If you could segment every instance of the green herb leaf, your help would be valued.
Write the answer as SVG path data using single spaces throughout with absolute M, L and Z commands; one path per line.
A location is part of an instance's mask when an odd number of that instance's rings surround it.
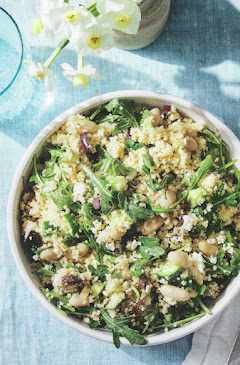
M 120 343 L 119 344 L 119 340 L 116 339 L 116 336 L 120 336 L 120 335 L 126 338 L 131 344 L 144 345 L 147 343 L 146 339 L 135 330 L 131 329 L 126 325 L 131 321 L 131 317 L 125 318 L 127 317 L 112 319 L 109 315 L 105 309 L 101 309 L 102 318 L 105 322 L 107 326 L 106 327 L 107 330 L 113 332 L 115 337 L 114 339 L 114 343 L 119 347 Z
M 144 219 L 153 218 L 155 214 L 154 213 L 150 205 L 148 204 L 145 205 L 147 206 L 140 206 L 141 202 L 135 202 L 134 199 L 130 198 L 126 200 L 125 205 L 125 210 L 126 212 L 135 223 L 138 219 Z
M 129 151 L 133 150 L 135 151 L 145 146 L 144 145 L 144 144 L 137 142 L 132 141 L 134 140 L 127 140 L 129 141 L 125 141 L 124 144 L 128 152 Z
M 101 205 L 102 213 L 104 214 L 108 214 L 113 207 L 116 206 L 116 199 L 113 191 L 108 185 L 105 181 L 99 178 L 86 166 L 82 164 L 81 165 L 81 166 L 85 173 L 87 174 L 94 186 L 98 187 L 101 193 Z
M 153 312 L 144 317 L 145 321 L 147 322 L 143 330 L 143 334 L 144 333 L 150 328 L 154 327 L 159 318 L 159 307 L 157 303 Z
M 105 265 L 100 265 L 102 264 L 98 265 L 96 269 L 91 265 L 88 265 L 88 268 L 90 272 L 94 275 L 99 277 L 100 278 L 104 277 L 105 275 L 109 273 L 108 267 Z

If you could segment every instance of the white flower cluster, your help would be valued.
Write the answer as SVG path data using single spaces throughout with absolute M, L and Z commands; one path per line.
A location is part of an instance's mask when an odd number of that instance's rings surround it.
M 37 35 L 39 34 L 47 40 L 64 39 L 71 42 L 74 46 L 78 55 L 78 66 L 76 71 L 72 66 L 65 63 L 62 66 L 64 70 L 63 75 L 76 86 L 80 87 L 89 85 L 89 77 L 96 78 L 104 77 L 91 65 L 83 66 L 83 56 L 99 54 L 100 52 L 111 49 L 114 45 L 113 29 L 130 34 L 136 34 L 138 30 L 141 18 L 141 14 L 139 6 L 142 0 L 107 0 L 85 1 L 80 3 L 76 0 L 37 0 L 37 8 L 40 18 L 32 20 L 33 31 Z M 30 61 L 26 61 L 29 65 L 29 73 L 35 76 L 39 79 L 47 78 L 46 86 L 51 85 L 49 89 L 53 90 L 53 82 L 49 83 L 49 67 L 59 52 L 67 45 L 66 41 L 62 47 L 58 47 L 43 65 Z M 39 78 L 39 70 L 41 70 L 41 78 Z M 32 71 L 35 70 L 36 74 Z

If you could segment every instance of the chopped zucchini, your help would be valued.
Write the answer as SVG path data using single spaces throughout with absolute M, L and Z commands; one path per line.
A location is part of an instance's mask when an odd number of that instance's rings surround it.
M 119 192 L 127 190 L 128 186 L 128 180 L 123 176 L 108 176 L 106 179 L 107 183 L 109 183 L 113 189 Z
M 202 205 L 198 203 L 200 198 L 204 198 L 207 194 L 206 190 L 204 188 L 200 187 L 201 188 L 194 189 L 189 192 L 189 196 L 188 197 L 190 201 L 191 205 L 192 209 L 193 208 L 198 205 Z
M 91 289 L 93 294 L 95 298 L 98 297 L 98 296 L 102 291 L 104 288 L 104 284 L 100 282 L 98 283 L 97 283 L 91 286 Z
M 75 236 L 76 234 L 79 230 L 79 224 L 77 219 L 73 213 L 68 213 L 64 215 L 64 217 L 66 220 L 69 226 L 69 228 L 71 236 Z
M 181 271 L 181 268 L 178 266 L 169 262 L 166 263 L 160 267 L 160 269 L 158 273 L 158 277 L 161 278 L 169 277 L 178 275 Z

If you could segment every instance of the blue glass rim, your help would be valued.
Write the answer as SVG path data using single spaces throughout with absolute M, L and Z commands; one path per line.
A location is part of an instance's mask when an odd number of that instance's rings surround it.
M 22 36 L 19 28 L 16 22 L 13 18 L 6 10 L 1 7 L 0 6 L 0 11 L 3 11 L 10 19 L 13 23 L 17 31 L 19 37 L 21 48 L 21 52 L 19 64 L 14 76 L 7 86 L 1 91 L 0 90 L 0 95 L 1 95 L 12 85 L 18 74 L 22 65 L 23 61 L 23 53 L 24 49 Z

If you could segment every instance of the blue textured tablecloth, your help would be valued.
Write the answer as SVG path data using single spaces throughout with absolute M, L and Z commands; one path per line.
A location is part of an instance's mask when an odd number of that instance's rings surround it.
M 101 81 L 93 81 L 89 88 L 81 89 L 73 88 L 59 73 L 56 82 L 56 92 L 51 99 L 40 84 L 33 83 L 33 95 L 25 110 L 10 121 L 0 119 L 0 214 L 1 220 L 0 241 L 0 365 L 62 364 L 67 365 L 157 364 L 172 365 L 181 364 L 191 347 L 191 335 L 168 344 L 147 348 L 122 347 L 118 351 L 111 345 L 84 336 L 61 323 L 46 311 L 30 292 L 17 271 L 9 248 L 6 227 L 6 212 L 7 198 L 14 172 L 26 148 L 43 127 L 59 114 L 68 108 L 99 93 L 125 89 L 142 89 L 165 92 L 185 98 L 200 105 L 220 118 L 239 136 L 240 114 L 238 102 L 240 98 L 240 0 L 172 0 L 171 12 L 169 20 L 162 36 L 153 44 L 145 49 L 132 52 L 113 50 L 106 53 L 97 58 L 88 58 L 107 77 Z M 28 17 L 28 0 L 0 0 L 0 4 L 13 14 L 18 22 L 23 22 L 23 16 Z M 66 49 L 55 62 L 54 67 L 65 61 L 74 65 L 76 58 L 75 53 Z M 32 47 L 33 59 L 44 61 L 51 50 L 44 47 Z M 9 100 L 9 108 L 14 108 L 15 100 Z

